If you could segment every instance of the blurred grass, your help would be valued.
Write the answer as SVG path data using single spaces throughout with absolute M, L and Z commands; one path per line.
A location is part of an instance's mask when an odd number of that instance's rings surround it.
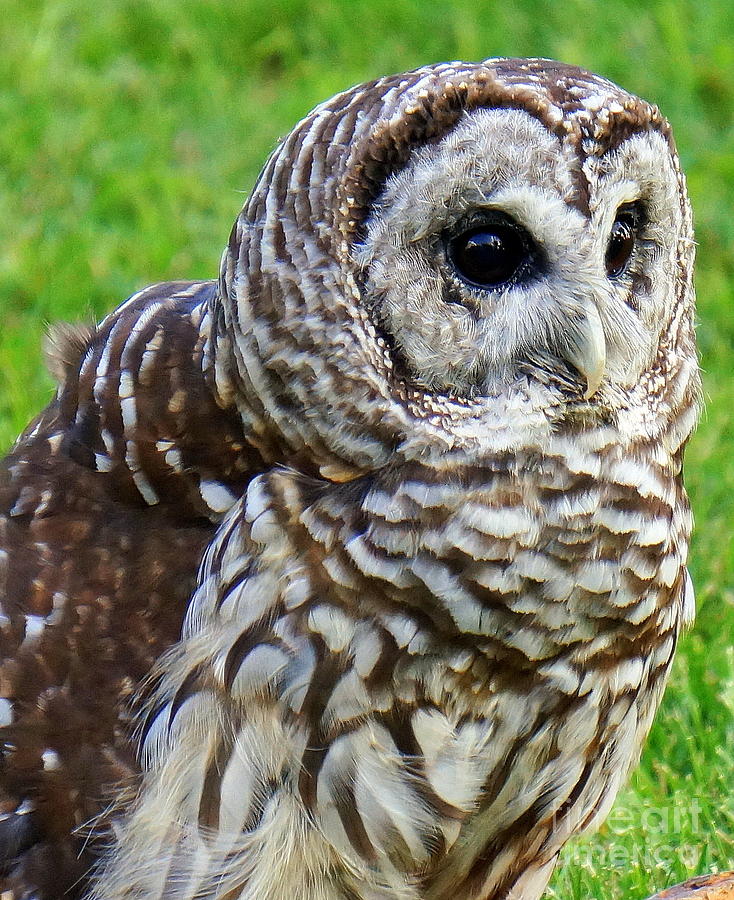
M 3 0 L 0 24 L 0 444 L 5 448 L 50 395 L 50 382 L 40 362 L 40 338 L 47 321 L 97 319 L 134 290 L 157 279 L 214 276 L 230 225 L 270 148 L 310 107 L 339 89 L 368 78 L 438 60 L 506 55 L 548 56 L 583 65 L 658 103 L 672 122 L 689 181 L 697 221 L 700 342 L 708 403 L 706 414 L 687 457 L 687 476 L 698 524 L 691 562 L 700 603 L 697 629 L 683 641 L 672 682 L 638 770 L 600 835 L 571 844 L 553 881 L 552 896 L 564 900 L 640 898 L 665 885 L 704 870 L 734 866 L 734 545 L 734 112 L 734 9 L 729 0 L 590 0 L 491 2 L 476 0 L 311 0 L 138 0 Z

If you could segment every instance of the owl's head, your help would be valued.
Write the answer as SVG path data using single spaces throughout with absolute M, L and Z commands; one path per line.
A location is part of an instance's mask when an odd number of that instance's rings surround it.
M 640 404 L 660 410 L 683 368 L 687 382 L 695 380 L 691 278 L 693 247 L 688 200 L 668 124 L 656 108 L 595 75 L 548 60 L 508 60 L 437 65 L 354 88 L 321 105 L 294 129 L 272 156 L 235 227 L 223 265 L 224 319 L 247 415 L 276 423 L 292 447 L 307 443 L 328 471 L 332 459 L 361 468 L 378 465 L 430 425 L 432 440 L 439 431 L 446 448 L 482 440 L 481 429 L 512 445 L 510 409 L 520 429 L 559 426 L 577 415 L 611 417 Z

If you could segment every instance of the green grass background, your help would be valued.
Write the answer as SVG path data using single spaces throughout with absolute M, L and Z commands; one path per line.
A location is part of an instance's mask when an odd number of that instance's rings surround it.
M 699 599 L 698 625 L 683 642 L 664 704 L 638 769 L 601 834 L 569 846 L 550 893 L 563 900 L 639 898 L 691 874 L 734 865 L 734 424 L 734 6 L 730 0 L 583 0 L 482 2 L 478 0 L 161 0 L 1 0 L 0 11 L 0 444 L 5 447 L 49 398 L 52 385 L 40 362 L 40 338 L 47 322 L 98 318 L 136 289 L 157 279 L 213 277 L 231 224 L 269 149 L 313 105 L 336 91 L 364 79 L 438 60 L 506 55 L 550 56 L 585 66 L 658 103 L 673 123 L 694 203 L 698 242 L 699 337 L 708 408 L 687 457 L 687 479 L 698 521 L 691 564 Z

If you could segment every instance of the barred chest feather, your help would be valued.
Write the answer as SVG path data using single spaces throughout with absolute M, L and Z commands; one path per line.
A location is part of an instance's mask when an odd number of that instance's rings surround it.
M 339 485 L 313 481 L 286 469 L 255 477 L 209 549 L 182 641 L 165 664 L 168 677 L 146 724 L 144 749 L 150 782 L 100 896 L 241 898 L 267 900 L 293 895 L 306 900 L 538 897 L 566 838 L 602 819 L 642 744 L 661 696 L 681 624 L 691 614 L 685 562 L 690 516 L 680 480 L 680 452 L 673 431 L 656 441 L 623 445 L 615 428 L 600 428 L 552 436 L 545 449 L 527 447 L 467 465 L 450 452 L 432 464 L 405 460 L 374 476 Z

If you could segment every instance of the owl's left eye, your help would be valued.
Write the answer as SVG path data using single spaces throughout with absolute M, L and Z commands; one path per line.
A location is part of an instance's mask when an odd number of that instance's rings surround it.
M 499 217 L 462 232 L 449 240 L 447 249 L 449 259 L 457 273 L 462 279 L 472 285 L 491 290 L 515 282 L 526 267 L 531 257 L 531 240 L 523 228 L 507 217 Z

